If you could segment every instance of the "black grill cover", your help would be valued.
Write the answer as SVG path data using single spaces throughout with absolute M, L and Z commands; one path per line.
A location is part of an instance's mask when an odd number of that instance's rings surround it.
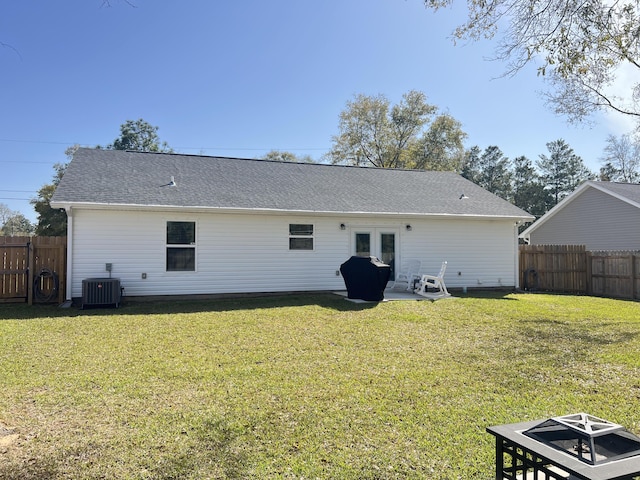
M 353 256 L 341 265 L 340 271 L 344 279 L 349 299 L 359 299 L 369 301 L 380 301 L 384 299 L 384 291 L 390 277 L 391 267 L 373 256 L 366 257 Z

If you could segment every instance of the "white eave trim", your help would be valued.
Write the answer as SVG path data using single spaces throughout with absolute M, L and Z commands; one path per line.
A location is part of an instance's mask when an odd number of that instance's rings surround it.
M 286 214 L 354 217 L 394 217 L 439 218 L 458 218 L 484 220 L 507 220 L 517 222 L 526 222 L 534 220 L 534 216 L 496 215 L 460 214 L 450 213 L 426 213 L 402 212 L 343 211 L 303 210 L 293 210 L 262 208 L 238 208 L 199 206 L 180 206 L 125 204 L 110 204 L 86 202 L 51 202 L 52 208 L 75 209 L 114 210 L 169 212 L 184 211 L 205 213 L 236 214 Z

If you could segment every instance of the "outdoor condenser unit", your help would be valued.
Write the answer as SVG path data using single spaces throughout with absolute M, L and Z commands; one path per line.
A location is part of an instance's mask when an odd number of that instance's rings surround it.
M 86 306 L 109 306 L 113 305 L 118 309 L 121 298 L 121 294 L 120 279 L 116 278 L 91 278 L 82 280 L 82 309 Z

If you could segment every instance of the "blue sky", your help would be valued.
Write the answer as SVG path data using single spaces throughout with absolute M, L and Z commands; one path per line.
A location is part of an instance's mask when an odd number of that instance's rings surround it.
M 66 162 L 65 148 L 76 143 L 85 146 L 106 145 L 118 137 L 121 123 L 141 118 L 159 128 L 159 137 L 180 153 L 256 158 L 275 148 L 318 158 L 330 149 L 332 136 L 337 133 L 339 114 L 354 94 L 384 94 L 395 104 L 409 89 L 422 90 L 431 102 L 460 121 L 468 136 L 466 147 L 497 145 L 510 159 L 523 154 L 534 160 L 547 152 L 546 143 L 562 137 L 593 171 L 598 171 L 606 137 L 629 132 L 623 118 L 597 115 L 594 127 L 572 126 L 546 108 L 539 93 L 545 86 L 532 67 L 511 78 L 500 78 L 506 66 L 490 59 L 494 44 L 490 41 L 454 45 L 450 35 L 456 25 L 464 20 L 465 10 L 450 9 L 435 13 L 425 9 L 421 0 L 193 0 L 186 2 L 163 0 L 130 0 L 135 9 L 122 0 L 111 0 L 111 7 L 102 7 L 102 0 L 68 0 L 61 2 L 22 0 L 0 6 L 0 69 L 0 202 L 34 220 L 36 216 L 28 201 L 42 185 L 51 182 L 55 162 Z

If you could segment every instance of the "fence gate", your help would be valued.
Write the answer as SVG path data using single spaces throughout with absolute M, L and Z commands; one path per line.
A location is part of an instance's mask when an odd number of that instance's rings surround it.
M 0 237 L 0 302 L 25 302 L 28 300 L 29 244 L 29 237 Z
M 64 288 L 66 281 L 66 237 L 6 237 L 0 236 L 0 303 L 13 302 L 42 303 L 63 303 L 65 296 Z
M 587 294 L 587 253 L 584 245 L 519 245 L 521 280 L 520 285 L 525 289 L 580 294 Z

